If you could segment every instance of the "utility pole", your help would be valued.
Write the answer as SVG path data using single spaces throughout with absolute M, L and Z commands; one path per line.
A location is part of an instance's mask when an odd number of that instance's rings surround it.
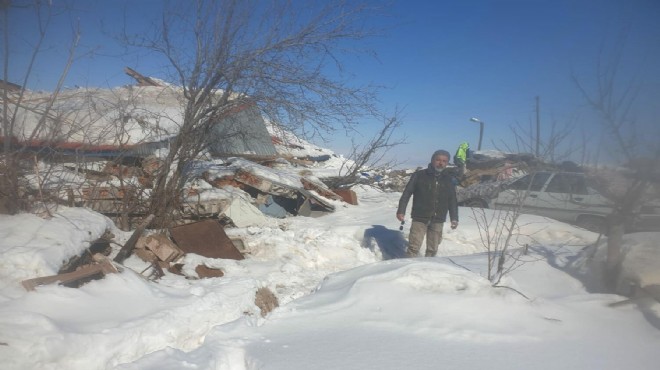
M 536 137 L 535 156 L 538 158 L 540 154 L 540 100 L 539 96 L 536 96 Z

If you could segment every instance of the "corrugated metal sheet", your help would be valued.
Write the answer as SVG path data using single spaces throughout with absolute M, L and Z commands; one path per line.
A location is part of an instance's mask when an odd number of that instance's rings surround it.
M 265 123 L 258 108 L 255 104 L 246 104 L 229 115 L 221 119 L 215 125 L 209 140 L 209 150 L 212 155 L 220 156 L 243 155 L 276 156 L 277 152 L 272 142 L 270 134 L 267 130 Z

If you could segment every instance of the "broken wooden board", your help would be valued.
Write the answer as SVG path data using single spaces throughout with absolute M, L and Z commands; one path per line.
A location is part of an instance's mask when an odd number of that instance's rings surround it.
M 56 283 L 63 285 L 73 284 L 82 280 L 88 279 L 91 280 L 105 276 L 106 274 L 118 272 L 109 259 L 104 259 L 98 263 L 84 266 L 75 271 L 67 273 L 31 279 L 22 281 L 22 284 L 25 289 L 32 292 L 38 286 Z
M 223 227 L 215 220 L 205 220 L 198 222 L 192 223 L 170 228 L 170 234 L 180 249 L 186 253 L 194 253 L 205 257 L 227 259 L 241 260 L 245 258 L 234 245 L 225 232 Z
M 115 255 L 114 261 L 118 263 L 122 263 L 131 253 L 135 246 L 139 238 L 144 231 L 155 218 L 155 214 L 149 214 L 138 226 L 124 246 L 120 250 L 116 256 Z
M 167 236 L 160 234 L 153 234 L 146 237 L 140 237 L 135 247 L 135 251 L 146 249 L 152 252 L 160 261 L 171 262 L 182 256 L 185 253 L 177 247 Z M 143 254 L 142 258 L 144 256 L 148 258 L 151 257 L 147 254 Z

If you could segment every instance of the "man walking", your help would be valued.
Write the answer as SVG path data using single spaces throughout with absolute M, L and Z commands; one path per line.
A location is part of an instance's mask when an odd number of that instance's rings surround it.
M 438 247 L 442 240 L 443 227 L 448 212 L 450 216 L 451 228 L 455 229 L 458 225 L 458 210 L 455 186 L 452 181 L 452 175 L 447 171 L 443 171 L 449 162 L 450 154 L 444 150 L 438 150 L 432 154 L 431 162 L 426 169 L 416 171 L 409 180 L 401 196 L 396 216 L 399 221 L 403 222 L 405 213 L 410 197 L 413 196 L 413 202 L 411 215 L 412 221 L 407 252 L 407 257 L 417 257 L 423 240 L 426 235 L 426 257 L 432 257 L 437 254 Z

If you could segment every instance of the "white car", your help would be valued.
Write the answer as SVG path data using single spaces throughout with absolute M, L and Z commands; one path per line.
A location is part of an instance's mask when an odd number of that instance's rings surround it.
M 505 209 L 514 210 L 520 207 L 522 212 L 551 218 L 576 225 L 592 231 L 602 231 L 605 224 L 605 217 L 613 212 L 613 203 L 593 189 L 587 187 L 584 174 L 580 173 L 560 172 L 536 172 L 522 177 L 507 185 L 489 202 L 491 207 L 495 209 Z

